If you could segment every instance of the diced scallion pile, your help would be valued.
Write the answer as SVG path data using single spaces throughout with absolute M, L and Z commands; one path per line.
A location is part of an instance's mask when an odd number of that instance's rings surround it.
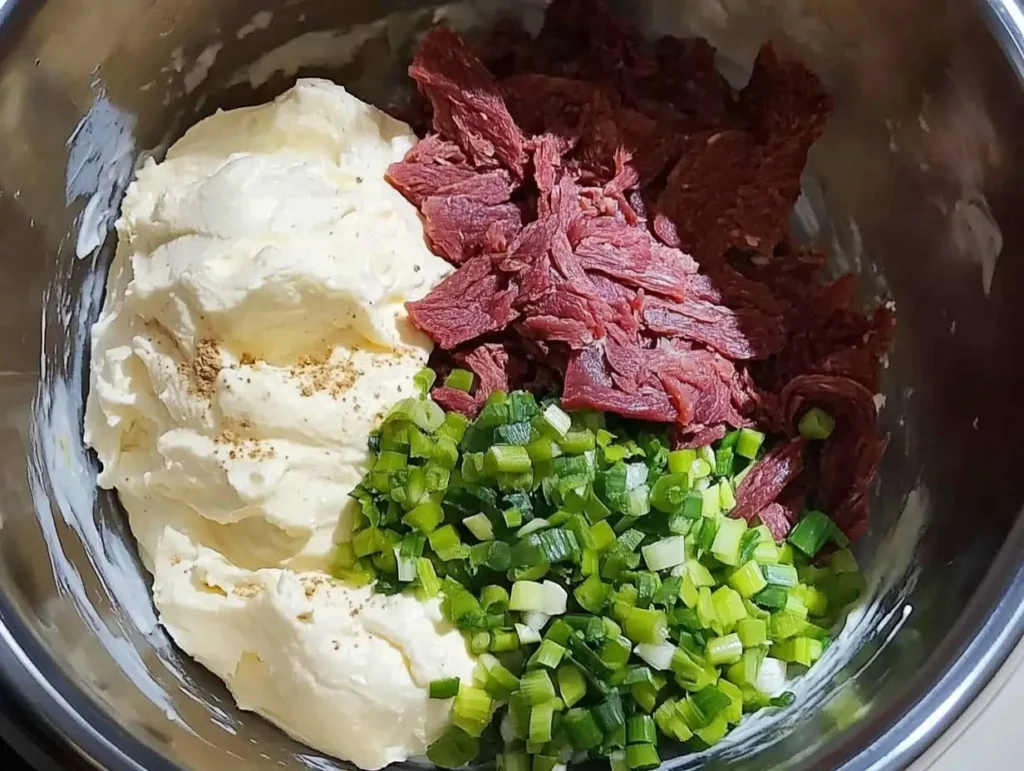
M 479 662 L 473 682 L 442 680 L 430 684 L 430 697 L 453 700 L 453 725 L 427 752 L 433 763 L 449 768 L 492 757 L 504 771 L 555 771 L 571 760 L 606 756 L 616 771 L 650 769 L 659 765 L 659 746 L 673 741 L 696 750 L 718 742 L 748 712 L 789 703 L 786 677 L 818 660 L 841 613 L 861 592 L 861 576 L 851 553 L 844 549 L 810 562 L 837 531 L 825 515 L 809 511 L 784 543 L 776 544 L 767 528 L 729 517 L 738 483 L 762 453 L 765 436 L 753 430 L 734 431 L 713 446 L 669 452 L 664 427 L 605 419 L 600 413 L 565 413 L 554 400 L 537 402 L 531 394 L 495 392 L 474 421 L 444 411 L 426 396 L 405 399 L 394 407 L 370 441 L 374 465 L 354 494 L 361 511 L 352 540 L 337 547 L 335 576 L 387 593 L 411 591 L 425 597 L 443 596 L 442 613 L 464 633 Z M 820 438 L 831 428 L 827 415 L 815 415 L 806 432 Z M 455 371 L 446 384 L 466 390 L 473 386 L 470 372 Z M 429 370 L 416 379 L 424 394 L 434 379 Z

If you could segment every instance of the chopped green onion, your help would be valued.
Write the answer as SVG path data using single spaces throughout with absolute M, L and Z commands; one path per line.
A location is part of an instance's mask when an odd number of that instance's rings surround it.
M 494 540 L 495 536 L 492 523 L 485 514 L 479 513 L 464 519 L 463 523 L 470 532 L 480 541 L 490 541 Z
M 735 566 L 739 564 L 741 545 L 743 536 L 747 529 L 747 523 L 741 519 L 727 518 L 721 520 L 718 525 L 718 529 L 710 550 L 713 556 L 724 564 Z
M 823 546 L 831 535 L 835 527 L 834 523 L 824 514 L 813 510 L 808 510 L 789 534 L 787 539 L 789 543 L 809 557 L 814 557 Z
M 589 750 L 597 747 L 604 741 L 604 735 L 590 710 L 581 708 L 573 708 L 567 712 L 562 722 L 564 728 L 573 747 L 579 750 Z
M 828 438 L 834 430 L 834 419 L 830 414 L 819 408 L 815 407 L 808 410 L 799 421 L 798 428 L 800 435 L 810 440 L 823 440 Z
M 763 565 L 763 573 L 768 585 L 788 588 L 796 586 L 799 582 L 797 570 L 792 565 L 778 564 Z
M 662 571 L 683 564 L 686 560 L 686 550 L 683 536 L 673 536 L 641 548 L 644 561 L 649 569 L 653 571 Z
M 548 639 L 544 639 L 528 663 L 532 667 L 543 667 L 549 669 L 556 669 L 559 665 L 566 651 L 564 647 Z
M 766 587 L 768 583 L 759 565 L 755 561 L 751 560 L 738 569 L 732 572 L 728 580 L 729 585 L 733 588 L 744 598 L 750 598 Z
M 755 458 L 765 439 L 765 435 L 758 431 L 747 428 L 742 428 L 739 432 L 735 447 L 735 453 L 740 456 L 751 460 Z
M 517 581 L 513 584 L 510 598 L 509 609 L 516 611 L 544 611 L 546 596 L 545 589 L 539 582 L 525 581 Z
M 485 689 L 490 696 L 495 699 L 501 701 L 507 700 L 519 687 L 520 681 L 512 672 L 499 663 L 491 667 L 489 671 Z
M 476 759 L 479 753 L 479 740 L 457 727 L 454 726 L 427 748 L 427 758 L 437 766 L 446 769 L 456 769 Z
M 754 619 L 749 618 L 740 620 L 737 624 L 737 634 L 744 648 L 748 648 L 764 644 L 767 640 L 767 623 L 762 619 Z
M 556 695 L 552 682 L 547 672 L 542 669 L 534 669 L 521 676 L 519 689 L 528 703 L 532 706 L 552 701 Z
M 427 500 L 417 505 L 403 518 L 403 522 L 413 528 L 428 534 L 435 530 L 444 519 L 444 513 L 440 504 L 435 501 Z
M 581 700 L 586 693 L 587 688 L 583 673 L 573 664 L 564 664 L 558 667 L 556 674 L 559 692 L 563 701 L 570 708 Z
M 458 677 L 453 677 L 434 680 L 429 683 L 429 696 L 433 699 L 446 699 L 453 698 L 457 695 L 460 685 L 460 681 Z
M 630 771 L 649 771 L 657 768 L 662 764 L 656 748 L 653 744 L 645 743 L 647 744 L 631 744 L 626 747 L 626 762 Z
M 582 583 L 573 590 L 574 597 L 581 608 L 591 613 L 597 614 L 601 613 L 607 602 L 610 588 L 602 581 L 598 575 L 591 575 Z
M 663 671 L 670 669 L 676 647 L 672 642 L 666 641 L 658 644 L 642 643 L 638 644 L 634 650 L 638 657 L 640 658 L 656 670 Z
M 539 426 L 542 431 L 547 432 L 554 438 L 559 439 L 564 439 L 572 426 L 572 422 L 571 417 L 555 404 L 550 404 L 539 417 Z
M 532 461 L 526 448 L 518 445 L 500 444 L 489 447 L 484 456 L 484 469 L 488 474 L 505 473 L 523 473 L 532 470 Z
M 629 639 L 637 643 L 659 644 L 665 640 L 668 630 L 667 620 L 664 611 L 634 607 L 629 612 L 624 621 L 624 632 Z
M 743 650 L 743 644 L 738 634 L 734 633 L 729 635 L 713 638 L 707 642 L 707 656 L 711 664 L 718 666 L 736 663 L 742 658 Z
M 426 396 L 436 381 L 436 373 L 431 368 L 423 368 L 414 376 L 413 381 L 414 385 L 422 396 Z
M 517 635 L 519 639 L 520 645 L 524 645 L 535 644 L 541 642 L 542 638 L 539 632 L 524 624 L 517 623 L 514 627 Z
M 474 381 L 474 376 L 472 372 L 462 369 L 453 369 L 445 380 L 445 386 L 462 392 L 469 393 L 472 389 Z
M 437 576 L 432 562 L 427 558 L 421 557 L 416 560 L 416 571 L 417 575 L 423 595 L 427 598 L 435 597 L 440 592 L 441 584 Z
M 468 735 L 479 737 L 490 722 L 494 706 L 491 698 L 485 690 L 461 684 L 454 701 L 452 710 L 453 724 L 465 731 Z
M 606 734 L 625 726 L 625 718 L 621 698 L 617 691 L 612 691 L 604 700 L 592 708 L 595 719 Z
M 549 701 L 545 703 L 534 703 L 530 712 L 528 742 L 535 744 L 544 744 L 551 741 L 553 730 L 554 705 Z

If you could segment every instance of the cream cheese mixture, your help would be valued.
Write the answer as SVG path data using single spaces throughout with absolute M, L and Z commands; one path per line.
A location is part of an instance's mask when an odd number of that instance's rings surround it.
M 333 544 L 349 537 L 353 509 L 348 495 L 367 469 L 367 436 L 383 410 L 413 390 L 412 378 L 427 360 L 431 342 L 410 325 L 403 303 L 424 296 L 450 269 L 426 248 L 417 212 L 383 180 L 387 164 L 401 159 L 416 139 L 409 128 L 326 81 L 305 80 L 271 104 L 216 114 L 190 130 L 159 164 L 147 161 L 126 195 L 118 225 L 119 244 L 101 317 L 95 326 L 85 436 L 101 460 L 100 486 L 117 489 L 153 580 L 154 601 L 163 624 L 180 647 L 224 680 L 243 709 L 255 710 L 314 747 L 372 769 L 422 753 L 448 724 L 449 703 L 427 698 L 428 681 L 443 677 L 470 678 L 475 664 L 460 633 L 443 622 L 437 602 L 378 595 L 333 581 L 328 574 Z

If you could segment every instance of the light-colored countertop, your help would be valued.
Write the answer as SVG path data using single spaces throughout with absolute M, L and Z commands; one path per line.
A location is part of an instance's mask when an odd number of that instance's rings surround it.
M 911 767 L 911 771 L 1011 771 L 1024 768 L 1020 745 L 1020 727 L 1024 710 L 1024 642 L 1011 656 L 998 674 L 957 723 Z

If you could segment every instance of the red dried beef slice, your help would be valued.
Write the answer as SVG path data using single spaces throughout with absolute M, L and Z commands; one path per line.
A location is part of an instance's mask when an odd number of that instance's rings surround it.
M 760 50 L 749 84 L 736 94 L 714 69 L 714 50 L 706 41 L 665 38 L 648 46 L 633 29 L 613 18 L 601 0 L 554 0 L 536 39 L 510 21 L 499 26 L 477 54 L 444 27 L 428 32 L 410 71 L 433 110 L 433 131 L 388 171 L 391 182 L 420 209 L 432 248 L 460 268 L 420 302 L 409 303 L 410 316 L 439 346 L 433 359 L 439 367 L 466 366 L 479 376 L 472 396 L 439 386 L 434 395 L 447 408 L 474 415 L 491 388 L 539 387 L 561 381 L 565 407 L 598 409 L 646 420 L 673 423 L 677 447 L 715 442 L 728 428 L 755 424 L 765 431 L 795 434 L 796 421 L 807 406 L 822 406 L 837 416 L 837 429 L 826 443 L 787 442 L 772 449 L 743 481 L 734 515 L 760 519 L 780 538 L 807 503 L 827 510 L 850 535 L 863 530 L 867 489 L 883 451 L 870 398 L 892 330 L 892 314 L 881 308 L 869 318 L 852 307 L 852 278 L 821 285 L 814 279 L 824 255 L 792 245 L 787 221 L 809 148 L 822 132 L 832 102 L 815 76 L 798 63 L 781 61 L 770 44 Z

